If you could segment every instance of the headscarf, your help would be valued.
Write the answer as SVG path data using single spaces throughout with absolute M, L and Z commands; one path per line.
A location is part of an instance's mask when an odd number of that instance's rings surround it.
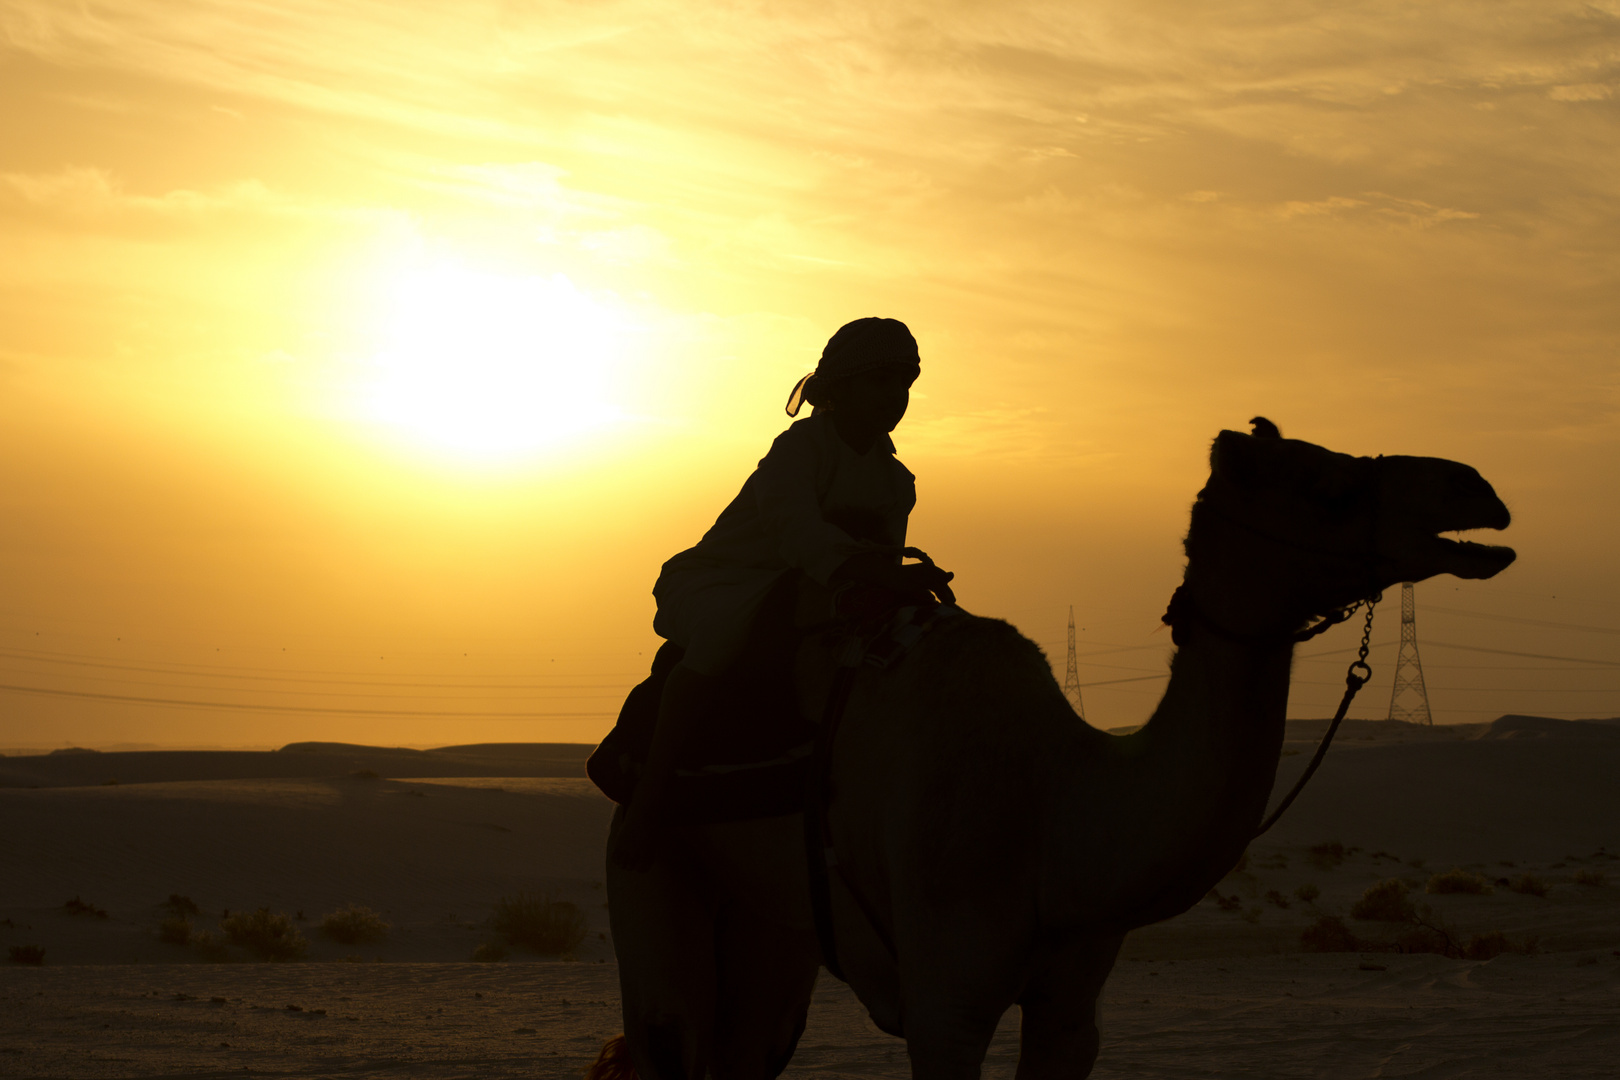
M 787 416 L 797 416 L 812 380 L 824 386 L 873 369 L 895 365 L 920 367 L 920 357 L 916 340 L 903 322 L 890 318 L 869 317 L 855 320 L 844 325 L 828 340 L 816 369 L 796 383 L 786 405 Z

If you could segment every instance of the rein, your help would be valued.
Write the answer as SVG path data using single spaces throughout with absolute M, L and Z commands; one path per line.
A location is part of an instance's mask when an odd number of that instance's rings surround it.
M 1295 800 L 1324 759 L 1333 738 L 1357 692 L 1370 680 L 1372 672 L 1366 661 L 1368 655 L 1370 634 L 1375 608 L 1381 597 L 1379 593 L 1346 609 L 1337 621 L 1341 622 L 1363 602 L 1366 606 L 1366 616 L 1357 659 L 1351 662 L 1346 673 L 1346 688 L 1336 712 L 1315 754 L 1300 778 L 1274 811 L 1266 818 L 1253 835 L 1256 838 L 1268 831 Z M 1296 636 L 1295 640 L 1305 640 L 1332 624 L 1325 620 Z

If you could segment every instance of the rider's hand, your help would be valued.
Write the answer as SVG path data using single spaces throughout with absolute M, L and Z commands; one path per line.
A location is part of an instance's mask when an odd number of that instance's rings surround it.
M 907 597 L 936 597 L 943 603 L 955 603 L 954 594 L 948 584 L 955 575 L 931 564 L 917 563 L 903 566 L 894 562 L 892 556 L 881 552 L 869 551 L 850 556 L 834 573 L 830 582 L 836 586 L 849 580 L 877 586 Z

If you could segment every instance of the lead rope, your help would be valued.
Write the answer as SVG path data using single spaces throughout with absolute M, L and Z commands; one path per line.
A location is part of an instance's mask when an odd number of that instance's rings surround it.
M 1349 665 L 1346 675 L 1346 691 L 1315 755 L 1300 778 L 1282 801 L 1253 834 L 1256 838 L 1268 831 L 1295 800 L 1324 759 L 1334 736 L 1356 694 L 1371 678 L 1371 668 L 1366 662 L 1369 651 L 1370 633 L 1376 605 L 1382 599 L 1380 592 L 1366 600 L 1366 617 L 1357 659 Z

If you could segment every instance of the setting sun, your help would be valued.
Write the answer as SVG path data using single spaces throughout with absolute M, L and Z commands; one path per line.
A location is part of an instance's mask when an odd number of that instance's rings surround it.
M 369 383 L 363 390 L 363 409 L 367 418 L 396 428 L 413 440 L 474 457 L 509 457 L 553 446 L 618 420 L 624 414 L 611 398 L 632 327 L 627 314 L 579 289 L 564 274 L 522 275 L 488 272 L 445 260 L 403 271 L 390 282 L 380 314 L 382 346 L 372 360 Z

